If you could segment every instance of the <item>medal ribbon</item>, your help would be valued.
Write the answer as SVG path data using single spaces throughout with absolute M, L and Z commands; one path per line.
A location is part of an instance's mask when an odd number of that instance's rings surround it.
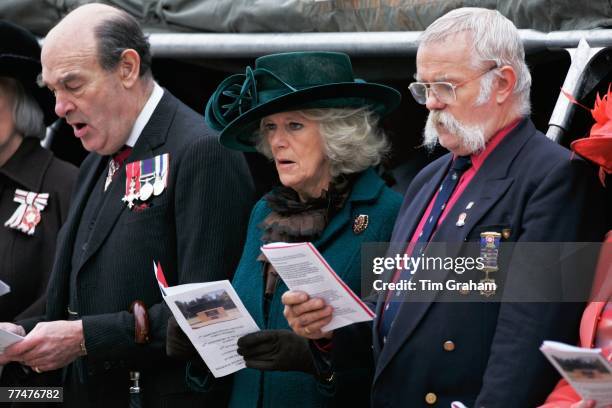
M 164 187 L 167 187 L 167 182 L 169 159 L 169 155 L 167 152 L 166 154 L 160 155 L 155 157 L 155 169 L 156 175 L 163 183 Z
M 131 187 L 131 183 L 133 179 L 134 182 L 134 190 L 133 192 L 136 196 L 140 190 L 140 162 L 133 162 L 126 165 L 126 196 L 130 196 Z
M 485 270 L 492 271 L 498 271 L 498 250 L 499 252 L 501 234 L 488 232 L 483 232 L 485 233 L 481 233 L 480 244 L 480 255 L 484 260 Z
M 42 193 L 29 192 L 20 189 L 16 189 L 14 199 L 14 201 L 20 204 L 19 206 L 13 214 L 4 224 L 5 227 L 16 229 L 29 235 L 33 235 L 35 231 L 35 227 L 37 223 L 28 223 L 26 219 L 24 218 L 26 213 L 30 211 L 35 211 L 39 212 L 45 209 L 48 202 L 49 193 Z
M 148 159 L 140 162 L 140 179 L 144 182 L 153 177 L 155 172 L 154 165 L 154 160 L 152 159 Z
M 126 165 L 126 181 L 125 194 L 121 201 L 126 201 L 130 210 L 134 205 L 134 200 L 138 199 L 140 194 L 140 162 L 133 162 Z M 132 182 L 134 183 L 132 186 Z

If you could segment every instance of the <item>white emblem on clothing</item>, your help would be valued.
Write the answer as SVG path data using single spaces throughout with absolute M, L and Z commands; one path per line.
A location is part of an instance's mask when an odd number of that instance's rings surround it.
M 49 194 L 45 193 L 28 192 L 20 189 L 16 189 L 14 199 L 14 201 L 20 204 L 19 206 L 13 214 L 4 224 L 3 226 L 18 230 L 29 235 L 34 235 L 36 225 L 41 221 L 41 213 L 46 207 L 48 202 Z

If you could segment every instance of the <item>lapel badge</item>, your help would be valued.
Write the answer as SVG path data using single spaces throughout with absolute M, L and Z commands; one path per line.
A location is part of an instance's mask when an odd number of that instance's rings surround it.
M 462 227 L 465 225 L 465 221 L 468 213 L 462 212 L 458 217 L 456 224 L 456 226 L 461 227 Z
M 480 257 L 483 258 L 484 266 L 484 270 L 493 271 L 498 271 L 498 258 L 500 246 L 500 242 L 501 234 L 496 232 L 482 232 L 480 235 Z
M 470 210 L 473 207 L 474 203 L 475 202 L 471 201 L 467 204 L 466 209 L 466 210 Z
M 502 230 L 502 237 L 507 240 L 511 236 L 512 230 L 509 228 L 505 228 L 503 229 Z
M 356 234 L 360 234 L 366 230 L 368 226 L 369 222 L 369 218 L 368 215 L 363 214 L 359 214 L 354 220 L 353 227 L 353 232 Z
M 483 270 L 485 274 L 484 278 L 480 280 L 481 288 L 480 293 L 482 296 L 489 297 L 495 295 L 497 286 L 495 279 L 489 275 L 499 270 L 498 263 L 498 258 L 500 247 L 500 241 L 502 234 L 495 232 L 482 232 L 480 235 L 480 256 L 484 261 L 484 266 Z
M 45 193 L 28 192 L 20 189 L 16 189 L 14 197 L 14 201 L 20 205 L 13 214 L 4 224 L 3 226 L 18 230 L 28 235 L 33 235 L 35 231 L 35 228 L 41 220 L 41 213 L 46 207 L 48 202 L 49 194 Z

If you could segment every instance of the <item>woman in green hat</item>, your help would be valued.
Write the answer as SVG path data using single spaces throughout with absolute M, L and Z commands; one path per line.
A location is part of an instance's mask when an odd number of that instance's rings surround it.
M 355 79 L 349 58 L 346 54 L 326 52 L 296 52 L 265 56 L 257 59 L 255 69 L 247 67 L 245 75 L 233 75 L 221 83 L 207 104 L 205 121 L 220 133 L 220 143 L 229 148 L 242 151 L 258 151 L 274 162 L 281 184 L 262 198 L 252 210 L 244 251 L 233 280 L 233 286 L 262 331 L 244 336 L 238 342 L 238 352 L 244 356 L 248 368 L 234 374 L 231 388 L 230 407 L 314 407 L 344 404 L 350 399 L 369 406 L 369 366 L 361 372 L 322 373 L 313 366 L 308 342 L 291 332 L 283 313 L 282 294 L 289 290 L 260 250 L 261 245 L 272 242 L 312 242 L 342 279 L 356 292 L 360 292 L 361 267 L 360 246 L 366 242 L 384 242 L 389 240 L 402 197 L 387 188 L 373 169 L 387 152 L 389 145 L 382 131 L 377 128 L 378 119 L 396 108 L 400 100 L 400 94 L 392 88 Z M 197 388 L 208 388 L 212 376 L 197 375 L 193 365 L 188 381 Z M 180 332 L 170 329 L 168 340 L 169 354 L 177 354 Z

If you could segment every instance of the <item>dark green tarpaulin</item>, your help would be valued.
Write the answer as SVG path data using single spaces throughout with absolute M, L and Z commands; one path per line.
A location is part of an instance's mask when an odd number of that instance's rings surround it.
M 512 20 L 520 28 L 529 28 L 545 32 L 563 30 L 591 29 L 601 27 L 612 27 L 612 0 L 591 0 L 587 1 L 567 0 L 383 0 L 107 0 L 100 2 L 114 5 L 123 8 L 139 19 L 148 31 L 157 32 L 313 32 L 388 31 L 421 31 L 434 20 L 451 9 L 464 6 L 477 6 L 497 9 Z M 81 4 L 93 2 L 89 0 L 0 0 L 0 17 L 23 25 L 42 36 L 66 13 Z

